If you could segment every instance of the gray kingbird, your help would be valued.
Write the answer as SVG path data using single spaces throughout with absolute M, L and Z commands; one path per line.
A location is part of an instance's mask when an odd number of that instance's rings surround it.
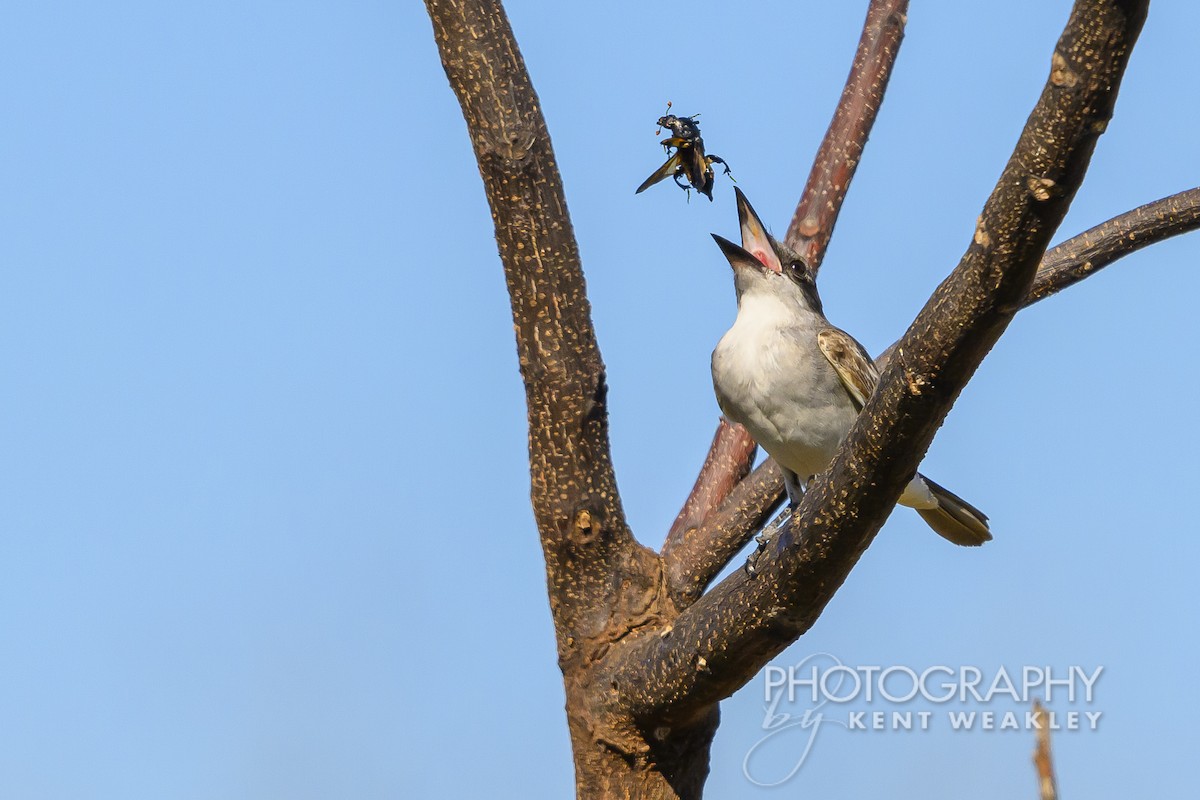
M 813 273 L 799 256 L 770 235 L 740 189 L 736 189 L 742 247 L 714 234 L 714 238 L 733 269 L 738 307 L 736 320 L 712 353 L 712 376 L 719 405 L 726 418 L 743 425 L 783 470 L 789 500 L 795 505 L 812 476 L 824 471 L 877 384 L 879 373 L 870 356 L 854 338 L 832 325 L 824 316 Z M 918 472 L 901 495 L 898 503 L 914 508 L 934 531 L 957 545 L 978 546 L 991 539 L 985 514 Z

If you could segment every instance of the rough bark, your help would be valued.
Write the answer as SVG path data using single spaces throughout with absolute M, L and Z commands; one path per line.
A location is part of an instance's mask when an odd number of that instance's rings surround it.
M 1144 205 L 1106 221 L 1059 244 L 1047 251 L 1022 304 L 1024 308 L 1072 286 L 1125 256 L 1158 242 L 1200 228 L 1200 187 L 1178 193 Z M 897 346 L 896 341 L 875 359 L 880 368 L 887 364 Z
M 621 505 L 610 455 L 604 367 L 594 333 L 581 265 L 550 140 L 535 93 L 501 4 L 484 0 L 428 0 L 427 5 L 445 71 L 460 101 L 494 219 L 496 238 L 509 292 L 521 372 L 527 399 L 532 504 L 545 558 L 548 589 L 565 689 L 580 797 L 659 796 L 697 796 L 707 768 L 708 746 L 716 720 L 661 745 L 663 766 L 656 769 L 625 757 L 626 746 L 615 750 L 607 740 L 625 741 L 632 733 L 607 731 L 591 710 L 595 703 L 590 671 L 615 642 L 632 630 L 653 624 L 666 613 L 659 557 L 632 539 Z M 685 792 L 671 788 L 672 781 L 682 782 Z
M 1082 179 L 1094 142 L 1107 122 L 1124 67 L 1145 13 L 1146 0 L 1091 0 L 1078 2 L 1053 58 L 1050 79 L 982 216 L 967 254 L 912 326 L 830 470 L 815 480 L 791 522 L 768 540 L 755 558 L 755 571 L 741 571 L 701 596 L 711 577 L 761 522 L 778 492 L 778 472 L 768 465 L 737 482 L 749 464 L 748 446 L 717 437 L 691 507 L 685 506 L 664 558 L 635 542 L 622 512 L 609 450 L 605 374 L 591 321 L 584 280 L 548 133 L 515 40 L 498 0 L 426 0 L 445 71 L 460 100 L 493 216 L 510 298 L 528 409 L 532 504 L 543 549 L 580 797 L 699 798 L 706 777 L 719 700 L 741 686 L 770 658 L 808 629 L 869 544 L 957 395 L 1025 298 L 1041 255 Z M 848 162 L 849 173 L 832 172 L 834 217 L 862 143 L 835 151 Z M 867 25 L 899 26 L 898 3 L 874 1 L 871 10 L 893 9 Z
M 672 549 L 664 549 L 663 555 L 669 591 L 676 606 L 682 609 L 698 599 L 714 578 L 750 540 L 782 502 L 784 491 L 783 474 L 773 460 L 768 459 L 732 489 L 723 505 L 705 518 L 699 526 L 688 531 L 686 537 Z M 698 481 L 705 478 L 703 471 Z
M 1194 188 L 1147 204 L 1100 224 L 1052 248 L 1043 260 L 1025 302 L 1030 305 L 1082 280 L 1119 259 L 1149 245 L 1200 227 L 1200 188 Z

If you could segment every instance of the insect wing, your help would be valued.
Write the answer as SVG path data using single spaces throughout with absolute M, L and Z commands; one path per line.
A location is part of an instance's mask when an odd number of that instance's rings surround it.
M 681 155 L 682 150 L 673 155 L 638 187 L 634 194 L 640 193 L 655 184 L 673 175 L 680 164 Z

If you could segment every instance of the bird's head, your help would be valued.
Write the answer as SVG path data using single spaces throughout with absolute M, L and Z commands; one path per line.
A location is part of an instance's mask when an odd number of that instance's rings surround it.
M 806 309 L 820 313 L 822 309 L 815 283 L 815 276 L 801 257 L 784 244 L 779 242 L 772 237 L 740 189 L 735 187 L 742 243 L 740 246 L 713 233 L 714 238 L 733 269 L 739 305 L 744 295 L 767 295 L 793 300 Z

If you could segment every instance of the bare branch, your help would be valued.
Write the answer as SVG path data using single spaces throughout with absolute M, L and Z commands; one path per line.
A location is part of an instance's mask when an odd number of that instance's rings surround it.
M 1078 0 L 1052 57 L 1050 77 L 979 220 L 971 245 L 953 273 L 935 292 L 902 340 L 874 393 L 825 474 L 815 477 L 789 525 L 764 548 L 753 576 L 746 570 L 733 574 L 679 615 L 668 635 L 629 636 L 600 679 L 635 719 L 689 721 L 709 712 L 714 704 L 746 683 L 770 659 L 810 628 L 882 525 L 957 396 L 1019 308 L 1047 246 L 1082 180 L 1098 137 L 1108 123 L 1129 54 L 1144 21 L 1148 0 Z
M 725 500 L 729 493 L 751 470 L 758 446 L 745 428 L 722 418 L 701 471 L 687 500 L 668 533 L 662 552 L 663 558 L 669 560 L 685 538 L 692 536 L 697 530 Z
M 1123 257 L 1157 242 L 1200 228 L 1200 187 L 1181 192 L 1142 206 L 1111 219 L 1047 250 L 1024 304 L 1028 306 L 1077 283 Z M 678 586 L 677 602 L 692 602 L 712 579 L 745 544 L 783 499 L 782 481 L 774 483 L 757 484 L 744 493 L 745 505 L 739 505 L 737 514 L 723 514 L 709 518 L 709 522 L 691 535 L 688 556 L 703 556 L 701 561 L 686 561 L 681 550 L 674 555 L 685 563 L 668 563 L 668 575 L 673 587 Z M 820 152 L 792 227 L 812 204 L 809 200 L 815 179 L 833 171 L 824 158 L 837 150 L 829 143 L 838 119 L 844 115 L 841 105 Z M 885 367 L 898 341 L 877 357 L 879 368 Z M 843 190 L 833 211 L 835 216 L 845 195 Z M 870 13 L 863 37 L 872 26 Z M 754 528 L 745 528 L 751 521 L 758 521 Z M 860 42 L 858 66 L 864 49 Z M 858 80 L 858 72 L 852 72 L 851 81 Z M 762 491 L 769 486 L 777 486 L 774 491 Z M 819 260 L 823 255 L 822 249 L 814 257 Z M 877 105 L 863 110 L 877 111 Z M 826 235 L 822 247 L 829 243 Z
M 547 563 L 548 581 L 562 661 L 569 664 L 582 644 L 602 636 L 614 609 L 644 608 L 645 583 L 654 579 L 655 569 L 645 564 L 655 556 L 634 543 L 623 515 L 610 456 L 604 368 L 595 337 L 578 251 L 544 118 L 510 26 L 498 0 L 426 0 L 442 62 L 462 108 L 495 223 L 495 232 L 511 302 L 518 353 L 527 397 L 532 502 Z M 613 580 L 627 572 L 642 579 Z
M 1142 206 L 1098 225 L 1049 249 L 1043 258 L 1030 290 L 1024 299 L 1022 307 L 1027 307 L 1081 281 L 1123 257 L 1157 242 L 1200 228 L 1200 188 L 1178 193 Z M 894 342 L 875 359 L 880 370 L 886 365 L 899 342 Z
M 1150 245 L 1200 227 L 1200 188 L 1194 188 L 1147 204 L 1098 225 L 1050 249 L 1043 260 L 1024 304 L 1029 305 L 1077 283 L 1124 256 Z
M 815 270 L 819 268 L 845 197 L 877 115 L 901 43 L 909 0 L 871 0 L 853 62 L 837 107 L 815 159 L 786 238 L 787 243 Z M 707 526 L 709 531 L 694 534 L 694 552 L 709 550 L 730 559 L 746 541 L 728 550 L 746 531 L 737 527 L 727 530 Z M 733 471 L 710 471 L 707 480 L 702 473 L 685 504 L 683 515 L 698 495 L 708 494 L 707 481 L 723 485 L 730 482 Z M 689 580 L 688 594 L 698 582 L 704 585 L 726 564 L 709 558 Z M 783 500 L 782 482 L 773 496 L 762 495 L 759 508 L 747 509 L 751 518 L 763 518 Z M 733 430 L 718 428 L 716 439 L 739 437 L 739 425 Z M 734 444 L 714 441 L 712 450 L 732 448 Z M 704 535 L 716 536 L 716 540 L 706 544 Z
M 820 267 L 840 211 L 878 113 L 903 36 L 909 0 L 871 0 L 852 67 L 838 105 L 816 157 L 806 185 L 786 235 L 786 243 L 801 256 L 814 272 Z
M 669 589 L 676 607 L 683 608 L 695 601 L 709 584 L 762 526 L 782 501 L 783 489 L 783 475 L 773 460 L 769 459 L 733 488 L 724 504 L 697 529 L 692 529 L 674 541 L 669 540 L 662 554 Z
M 668 577 L 681 571 L 679 560 L 690 561 L 694 555 L 709 549 L 704 538 L 707 534 L 698 530 L 710 519 L 729 493 L 748 474 L 757 450 L 757 444 L 743 426 L 721 418 L 705 461 L 689 495 L 667 535 L 662 552 Z M 672 583 L 670 589 L 679 601 L 681 589 Z M 721 564 L 717 568 L 717 573 L 725 565 Z
M 1034 701 L 1034 720 L 1037 730 L 1036 739 L 1037 743 L 1033 759 L 1038 776 L 1040 800 L 1057 800 L 1058 794 L 1051 753 L 1049 724 L 1045 710 L 1039 701 Z

